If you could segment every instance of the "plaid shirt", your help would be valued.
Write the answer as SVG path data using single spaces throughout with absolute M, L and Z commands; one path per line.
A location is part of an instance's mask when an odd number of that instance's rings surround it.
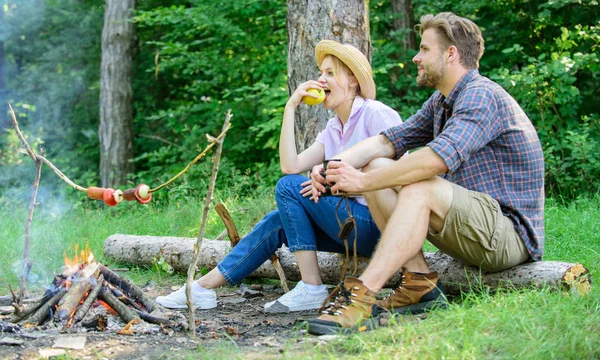
M 438 90 L 427 100 L 419 111 L 402 124 L 382 132 L 394 145 L 397 159 L 408 150 L 427 145 L 444 160 L 449 170 L 440 176 L 467 189 L 488 194 L 499 202 L 503 214 L 510 218 L 534 261 L 542 260 L 544 245 L 544 167 L 543 152 L 535 128 L 515 100 L 499 85 L 480 75 L 476 68 L 463 75 L 446 99 Z

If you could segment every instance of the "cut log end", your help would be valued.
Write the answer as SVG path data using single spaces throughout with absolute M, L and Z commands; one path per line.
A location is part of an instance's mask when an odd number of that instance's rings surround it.
M 591 279 L 589 275 L 589 270 L 585 268 L 582 264 L 576 263 L 566 271 L 563 277 L 563 285 L 567 291 L 581 295 L 586 295 L 591 292 Z

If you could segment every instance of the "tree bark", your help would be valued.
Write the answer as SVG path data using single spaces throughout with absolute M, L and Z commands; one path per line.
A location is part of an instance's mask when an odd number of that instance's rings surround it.
M 414 29 L 415 24 L 412 4 L 412 0 L 391 0 L 391 5 L 394 16 L 394 27 L 396 31 L 403 30 L 406 35 L 402 39 L 402 43 L 404 51 L 417 49 L 416 36 Z
M 102 50 L 100 94 L 100 124 L 99 129 L 100 151 L 100 179 L 102 187 L 115 187 L 125 184 L 127 174 L 133 172 L 133 161 L 132 106 L 132 90 L 131 86 L 132 66 L 132 54 L 134 35 L 133 23 L 129 21 L 136 0 L 106 0 L 104 27 L 102 33 Z
M 3 134 L 5 129 L 7 129 L 9 125 L 8 111 L 7 106 L 6 74 L 5 65 L 4 44 L 3 40 L 0 36 L 0 134 Z M 0 24 L 3 24 L 4 18 L 4 9 L 0 9 Z
M 290 95 L 300 84 L 311 79 L 317 79 L 319 75 L 314 52 L 316 45 L 320 40 L 327 39 L 354 45 L 359 49 L 370 59 L 371 55 L 371 49 L 369 22 L 369 0 L 335 0 L 329 1 L 307 0 L 287 0 L 288 59 L 288 91 Z M 298 153 L 311 146 L 317 135 L 325 126 L 327 119 L 333 116 L 333 112 L 328 112 L 321 106 L 308 106 L 300 105 L 296 112 L 295 135 Z
M 495 289 L 499 287 L 520 288 L 551 286 L 564 287 L 580 287 L 588 289 L 574 289 L 582 294 L 589 290 L 589 276 L 587 269 L 578 264 L 554 261 L 545 261 L 523 264 L 504 271 L 493 273 L 482 272 L 477 267 L 465 265 L 442 253 L 425 253 L 425 257 L 432 271 L 437 271 L 446 291 L 450 296 L 475 288 L 490 288 Z M 119 262 L 142 266 L 152 266 L 154 260 L 161 256 L 177 271 L 186 272 L 192 260 L 195 238 L 143 236 L 115 234 L 106 239 L 104 246 L 104 255 Z M 204 239 L 200 250 L 202 262 L 197 266 L 213 269 L 232 249 L 228 241 Z M 317 255 L 322 279 L 325 283 L 332 284 L 339 282 L 343 259 L 343 255 L 330 253 L 318 252 Z M 295 256 L 284 247 L 278 250 L 281 265 L 285 272 L 287 279 L 297 281 L 301 279 Z M 268 260 L 249 276 L 252 277 L 277 279 L 278 275 Z M 358 274 L 362 273 L 368 264 L 369 258 L 359 257 Z M 400 277 L 396 275 L 386 283 L 386 287 L 396 287 Z

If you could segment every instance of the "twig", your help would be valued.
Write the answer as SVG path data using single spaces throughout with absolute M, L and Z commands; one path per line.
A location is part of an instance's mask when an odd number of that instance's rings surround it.
M 173 142 L 163 138 L 155 135 L 145 134 L 139 134 L 140 137 L 148 138 L 162 142 L 177 148 L 177 149 L 182 150 L 184 147 Z
M 47 159 L 43 156 L 39 155 L 36 155 L 36 158 L 44 163 L 49 167 L 64 181 L 70 186 L 79 191 L 86 192 L 87 188 L 80 186 L 76 184 L 72 181 L 65 175 L 54 165 Z
M 194 277 L 196 268 L 200 255 L 200 250 L 211 204 L 222 151 L 222 147 L 226 133 L 230 127 L 231 111 L 228 109 L 222 129 L 221 133 L 217 139 L 213 139 L 212 145 L 217 144 L 218 146 L 214 157 L 213 168 L 209 187 L 205 201 L 205 205 L 203 211 L 203 215 L 201 225 L 196 242 L 194 246 L 194 258 L 188 269 L 186 287 L 186 295 L 189 312 L 189 317 L 188 322 L 192 337 L 196 337 L 196 331 L 194 311 L 194 306 L 192 300 L 192 284 Z
M 28 213 L 25 225 L 25 240 L 24 251 L 19 294 L 17 302 L 20 305 L 25 293 L 28 274 L 32 266 L 29 256 L 30 252 L 30 245 L 31 225 L 35 208 L 41 175 L 41 162 L 20 131 L 14 111 L 9 103 L 9 107 L 15 130 L 20 140 L 27 152 L 34 162 L 36 168 L 36 172 L 29 201 Z M 44 150 L 40 146 L 40 152 L 44 155 Z
M 225 229 L 214 239 L 219 240 L 223 240 L 228 234 L 228 230 L 226 229 Z
M 168 185 L 174 181 L 179 177 L 189 170 L 189 168 L 199 160 L 206 155 L 206 154 L 214 145 L 219 143 L 225 136 L 227 132 L 231 126 L 226 120 L 228 126 L 224 126 L 222 131 L 220 135 L 216 138 L 209 137 L 210 144 L 198 155 L 181 171 L 171 179 L 157 187 L 149 190 L 150 194 L 161 189 Z M 230 111 L 226 114 L 231 118 Z

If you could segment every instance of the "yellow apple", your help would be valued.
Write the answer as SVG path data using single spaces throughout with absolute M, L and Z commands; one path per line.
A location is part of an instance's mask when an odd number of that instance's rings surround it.
M 316 105 L 322 103 L 325 99 L 325 91 L 322 89 L 308 89 L 307 92 L 318 96 L 318 98 L 316 98 L 308 96 L 304 96 L 302 99 L 303 102 L 308 105 Z

